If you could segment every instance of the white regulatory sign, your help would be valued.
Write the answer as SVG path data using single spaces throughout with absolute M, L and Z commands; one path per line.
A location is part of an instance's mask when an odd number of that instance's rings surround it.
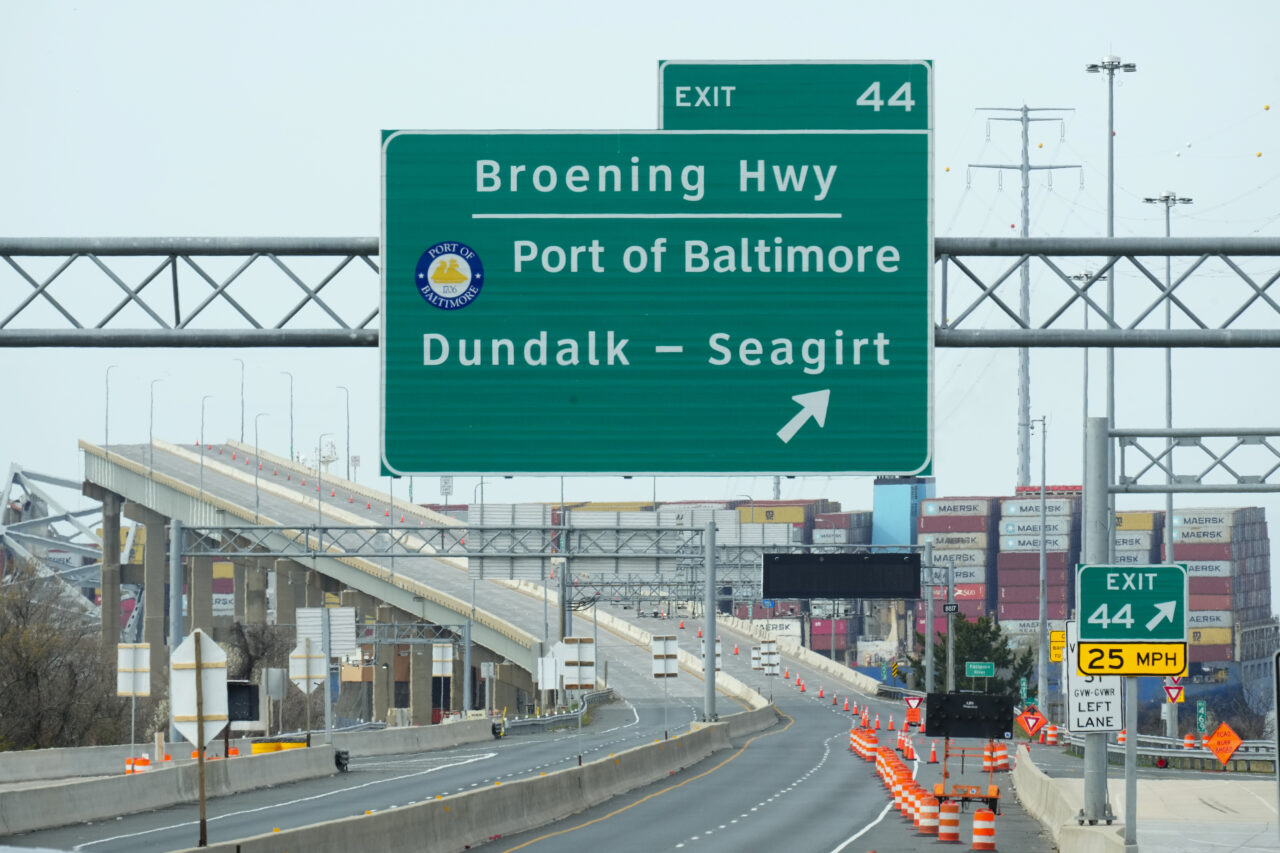
M 1070 620 L 1065 623 L 1066 641 L 1062 662 L 1067 708 L 1067 729 L 1073 733 L 1116 732 L 1122 730 L 1122 676 L 1097 676 L 1083 675 L 1078 671 L 1079 641 L 1077 621 Z

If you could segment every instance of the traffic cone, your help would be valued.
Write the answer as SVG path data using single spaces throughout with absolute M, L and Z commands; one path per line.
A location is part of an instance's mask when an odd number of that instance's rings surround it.
M 739 655 L 739 647 L 737 643 L 735 643 L 733 650 L 733 654 L 735 655 Z
M 878 731 L 880 728 L 880 721 L 878 711 L 875 716 L 874 723 L 874 730 Z
M 679 627 L 682 631 L 685 628 L 684 621 L 680 620 Z
M 838 701 L 837 697 L 833 692 L 833 697 L 832 706 L 836 706 Z
M 371 509 L 371 501 L 367 501 L 366 505 L 366 509 Z
M 818 698 L 825 698 L 824 692 L 824 688 L 821 684 L 820 686 L 820 690 L 819 691 Z
M 894 724 L 893 715 L 891 714 L 889 715 L 888 730 L 890 731 L 894 731 Z
M 938 760 L 936 752 L 936 740 L 932 740 L 930 748 L 930 753 L 928 761 L 929 764 L 937 764 Z
M 800 692 L 805 694 L 806 690 L 805 686 L 802 680 L 800 683 Z
M 305 478 L 301 480 L 301 485 L 304 486 L 306 485 L 306 481 Z
M 702 633 L 702 629 L 703 628 L 699 627 L 697 632 L 697 636 L 698 638 L 702 638 L 703 634 Z
M 858 706 L 856 700 L 855 700 L 852 707 L 852 711 L 855 715 L 859 713 Z M 846 698 L 846 703 L 848 701 Z
M 233 450 L 232 456 L 232 460 L 235 460 L 237 457 L 236 453 Z
M 402 515 L 400 518 L 400 523 L 402 523 L 402 525 L 405 521 L 405 516 Z
M 354 503 L 354 496 L 349 496 L 349 504 Z
M 1039 735 L 1039 739 L 1038 743 L 1041 745 L 1046 745 L 1046 731 L 1042 728 Z
M 847 696 L 844 702 L 843 711 L 848 712 L 850 711 L 850 706 L 849 701 Z M 856 706 L 853 712 L 856 713 Z
M 788 680 L 790 679 L 789 672 L 789 667 L 784 670 L 784 680 Z M 683 623 L 681 623 L 681 627 L 683 627 Z
M 273 469 L 273 476 L 278 476 L 278 469 L 274 468 Z

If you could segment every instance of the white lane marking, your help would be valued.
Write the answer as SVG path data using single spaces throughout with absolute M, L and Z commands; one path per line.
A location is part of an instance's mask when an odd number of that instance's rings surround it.
M 425 770 L 385 779 L 377 780 L 293 800 L 208 817 L 207 822 L 291 806 L 377 785 L 419 777 L 436 771 L 468 764 L 497 756 L 495 751 L 461 761 L 444 764 Z M 83 843 L 72 848 L 74 850 L 81 850 L 95 845 L 198 825 L 199 821 L 195 820 L 97 840 Z
M 831 851 L 831 853 L 840 853 L 851 844 L 874 827 L 881 822 L 889 810 L 893 808 L 893 803 L 891 799 L 877 817 Z M 912 770 L 912 778 L 916 778 L 919 767 L 918 759 L 914 764 Z

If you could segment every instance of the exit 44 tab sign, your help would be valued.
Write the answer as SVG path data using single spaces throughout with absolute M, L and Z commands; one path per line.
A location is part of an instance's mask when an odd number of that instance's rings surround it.
M 1180 676 L 1187 670 L 1186 618 L 1187 610 L 1187 576 L 1185 567 L 1178 565 L 1151 565 L 1147 566 L 1083 566 L 1079 571 L 1077 595 L 1081 617 L 1079 624 L 1079 671 L 1087 675 Z

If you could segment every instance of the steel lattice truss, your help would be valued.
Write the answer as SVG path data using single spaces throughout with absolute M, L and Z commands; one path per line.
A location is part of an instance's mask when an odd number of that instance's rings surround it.
M 80 483 L 27 470 L 13 463 L 5 487 L 3 513 L 0 517 L 0 548 L 31 566 L 42 576 L 62 580 L 71 589 L 96 585 L 100 576 L 102 541 L 91 525 L 100 523 L 101 509 L 68 510 L 49 487 L 80 492 Z M 80 608 L 88 611 L 94 609 L 91 603 L 76 591 L 68 597 Z
M 1116 483 L 1110 491 L 1131 493 L 1198 492 L 1280 492 L 1280 429 L 1123 429 L 1109 432 L 1118 442 L 1117 458 L 1119 469 Z M 1192 471 L 1186 474 L 1174 473 L 1179 469 Z
M 0 243 L 0 346 L 354 347 L 378 345 L 379 247 L 377 238 L 196 238 L 96 239 L 8 238 Z M 1062 346 L 1162 347 L 1167 346 L 1280 346 L 1280 304 L 1272 287 L 1280 277 L 1280 240 L 1267 238 L 940 238 L 935 241 L 939 306 L 935 339 L 938 346 L 1027 347 Z M 1030 316 L 1023 320 L 1016 305 L 1017 271 L 1028 264 L 1034 293 Z M 1165 305 L 1171 307 L 1170 329 L 1165 330 Z M 1117 274 L 1111 299 L 1107 278 Z M 1172 261 L 1167 281 L 1164 259 Z

